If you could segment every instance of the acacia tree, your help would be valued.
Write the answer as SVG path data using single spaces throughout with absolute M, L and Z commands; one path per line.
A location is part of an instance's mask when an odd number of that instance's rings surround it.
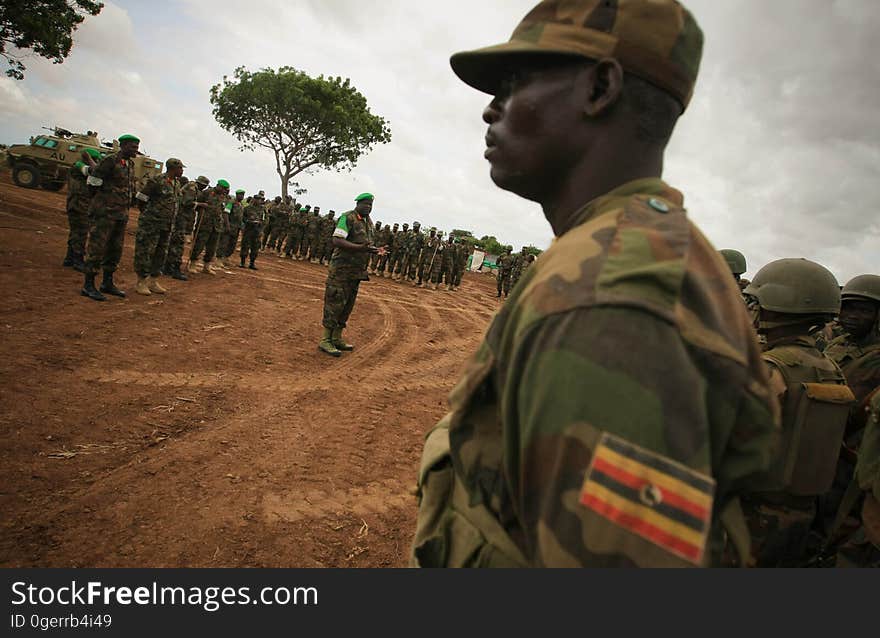
M 210 89 L 214 115 L 221 127 L 234 135 L 241 143 L 241 150 L 254 150 L 257 146 L 269 149 L 274 153 L 277 172 L 281 180 L 282 196 L 286 197 L 293 177 L 316 168 L 350 170 L 362 155 L 379 143 L 388 143 L 391 138 L 390 127 L 385 119 L 370 112 L 365 97 L 351 85 L 349 79 L 313 77 L 291 67 L 251 72 L 239 66 L 231 80 L 224 76 L 223 81 Z
M 58 64 L 62 63 L 69 54 L 73 44 L 72 33 L 84 20 L 86 15 L 97 16 L 105 5 L 101 2 L 86 0 L 4 0 L 0 5 L 0 53 L 7 61 L 10 67 L 6 72 L 7 76 L 20 80 L 24 78 L 25 67 L 20 58 L 29 50 Z M 11 48 L 23 53 L 12 52 Z

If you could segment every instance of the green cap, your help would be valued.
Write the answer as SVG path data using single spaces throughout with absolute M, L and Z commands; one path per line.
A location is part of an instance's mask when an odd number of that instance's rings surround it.
M 236 189 L 236 194 L 244 194 L 247 192 L 243 189 L 238 189 L 237 191 Z
M 358 202 L 369 199 L 370 200 L 375 200 L 374 196 L 370 193 L 362 193 L 356 197 L 354 201 Z
M 94 159 L 97 160 L 101 159 L 103 157 L 101 153 L 96 149 L 91 148 L 88 148 L 84 149 L 87 154 Z
M 75 168 L 80 169 L 84 167 L 86 165 L 81 161 L 77 161 L 74 165 Z
M 608 57 L 616 59 L 626 71 L 670 93 L 686 108 L 693 93 L 702 54 L 703 34 L 690 12 L 674 0 L 544 0 L 532 9 L 517 26 L 508 42 L 471 51 L 456 53 L 451 57 L 451 65 L 458 77 L 473 88 L 493 95 L 497 93 L 501 82 L 526 61 L 541 57 L 559 56 L 597 60 Z
M 217 186 L 219 186 L 228 189 L 230 188 L 229 182 L 225 179 L 221 179 L 217 181 Z
M 127 141 L 140 142 L 139 138 L 133 135 L 129 134 L 121 135 L 118 139 L 119 142 L 122 143 Z

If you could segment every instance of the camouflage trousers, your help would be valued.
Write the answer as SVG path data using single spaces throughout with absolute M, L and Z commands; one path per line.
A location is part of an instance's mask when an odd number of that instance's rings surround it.
M 265 248 L 274 229 L 274 224 L 270 219 L 267 224 L 262 230 L 262 234 L 261 245 Z
M 503 292 L 505 296 L 509 295 L 511 280 L 509 271 L 499 271 L 497 275 L 497 290 L 499 297 Z
M 399 272 L 407 279 L 413 280 L 417 277 L 418 261 L 418 255 L 405 255 L 402 259 Z
M 222 232 L 214 230 L 213 225 L 201 226 L 194 241 L 192 250 L 190 256 L 190 263 L 196 261 L 204 249 L 204 263 L 209 263 L 214 259 Z
M 135 236 L 134 269 L 139 277 L 153 276 L 158 277 L 161 273 L 165 262 L 172 223 L 170 219 L 160 219 L 142 213 L 139 218 L 137 231 Z
M 85 253 L 85 247 L 89 232 L 89 219 L 88 210 L 82 210 L 76 206 L 72 206 L 67 208 L 67 214 L 69 226 L 69 233 L 67 245 L 70 253 L 79 257 L 83 257 Z
M 376 268 L 379 273 L 384 273 L 387 265 L 388 265 L 390 258 L 390 253 L 387 252 L 383 255 L 375 255 L 378 257 L 377 264 L 377 268 Z
M 191 233 L 194 219 L 194 215 L 184 215 L 179 213 L 175 219 L 169 238 L 168 249 L 165 264 L 165 270 L 170 272 L 180 271 L 185 244 L 186 235 Z
M 345 328 L 355 304 L 361 280 L 341 279 L 329 276 L 326 282 L 322 325 L 329 329 Z
M 308 253 L 307 255 L 308 259 L 317 259 L 317 255 L 319 250 L 320 242 L 320 238 L 317 236 L 309 236 L 307 241 L 308 249 Z
M 387 265 L 389 274 L 399 273 L 401 272 L 403 256 L 400 252 L 390 252 L 387 261 Z
M 231 256 L 234 252 L 239 239 L 240 229 L 238 225 L 236 225 L 228 232 L 223 234 L 220 243 L 220 249 L 217 250 L 220 257 L 225 258 Z
M 456 287 L 460 286 L 464 268 L 463 266 L 456 266 L 453 271 L 453 279 L 452 284 Z
M 288 231 L 288 232 L 284 249 L 285 254 L 289 256 L 295 256 L 299 255 L 300 247 L 303 235 L 301 228 L 294 227 Z
M 283 242 L 288 232 L 287 225 L 279 222 L 273 228 L 268 241 L 268 245 L 271 249 L 280 250 L 282 247 Z
M 243 233 L 241 244 L 240 256 L 242 264 L 250 256 L 250 264 L 254 263 L 259 253 L 261 237 L 260 226 L 253 224 L 246 224 Z
M 792 567 L 803 566 L 817 553 L 821 545 L 821 537 L 811 532 L 817 510 L 815 499 L 808 497 L 790 497 L 782 496 L 778 499 L 768 500 L 758 496 L 750 496 L 742 499 L 743 510 L 749 529 L 752 541 L 752 555 L 756 567 Z
M 125 231 L 128 221 L 128 213 L 126 212 L 123 218 L 113 218 L 104 210 L 94 213 L 90 213 L 89 235 L 86 250 L 86 274 L 93 275 L 102 270 L 107 273 L 113 273 L 117 268 L 122 255 L 125 237 Z

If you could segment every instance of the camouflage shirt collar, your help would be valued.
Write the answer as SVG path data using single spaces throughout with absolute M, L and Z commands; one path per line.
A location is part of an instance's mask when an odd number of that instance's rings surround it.
M 668 185 L 661 178 L 651 177 L 630 181 L 595 199 L 586 204 L 579 212 L 574 215 L 575 222 L 571 225 L 571 229 L 581 225 L 588 221 L 608 212 L 619 209 L 623 201 L 637 195 L 662 198 L 679 207 L 683 206 L 683 197 L 682 193 Z

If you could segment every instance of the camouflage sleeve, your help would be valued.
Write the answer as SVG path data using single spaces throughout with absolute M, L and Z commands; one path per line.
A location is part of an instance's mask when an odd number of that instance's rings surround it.
M 645 566 L 685 566 L 711 563 L 709 534 L 721 534 L 716 521 L 719 511 L 750 477 L 766 470 L 776 433 L 772 408 L 750 392 L 744 373 L 734 373 L 735 364 L 688 346 L 673 325 L 645 311 L 619 307 L 599 307 L 572 310 L 543 319 L 511 347 L 509 362 L 498 362 L 511 378 L 498 380 L 506 437 L 505 474 L 510 482 L 512 505 L 525 535 L 523 546 L 534 565 Z M 638 355 L 623 344 L 638 344 Z
M 115 156 L 110 156 L 103 158 L 91 171 L 91 176 L 100 180 L 107 179 L 113 175 L 115 160 Z

